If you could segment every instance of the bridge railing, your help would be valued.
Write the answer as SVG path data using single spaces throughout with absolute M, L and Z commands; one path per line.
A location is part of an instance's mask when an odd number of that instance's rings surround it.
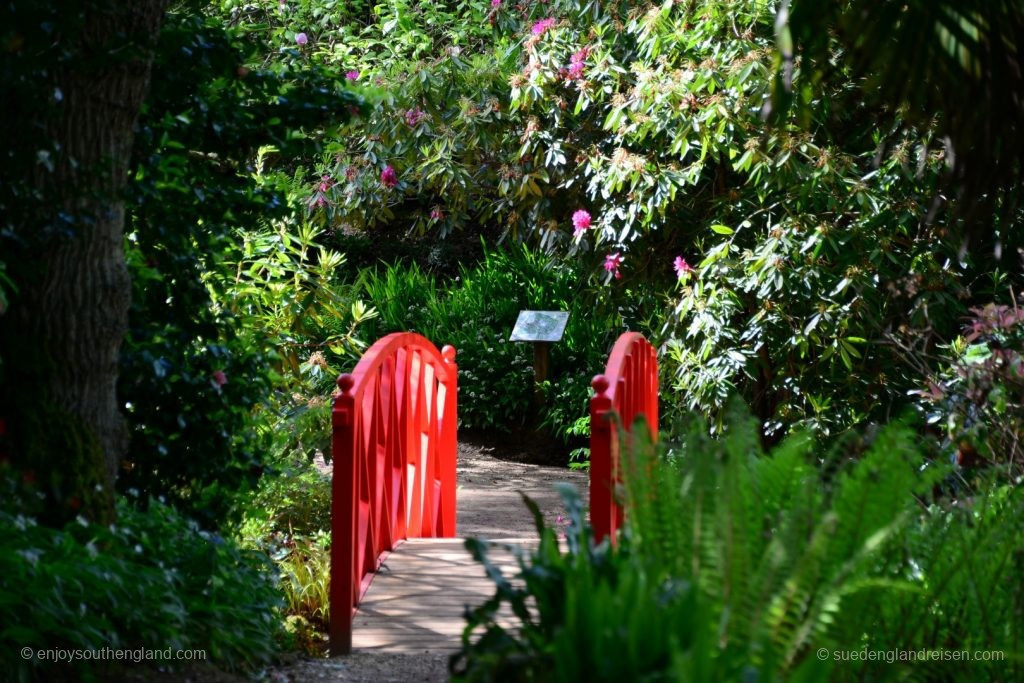
M 351 374 L 340 375 L 332 414 L 333 436 L 332 527 L 330 605 L 330 654 L 347 654 L 351 649 L 353 615 L 385 553 L 407 537 L 454 537 L 456 533 L 456 418 L 457 370 L 454 347 L 446 346 L 440 353 L 428 339 L 414 333 L 395 333 L 378 340 L 364 355 Z
M 592 385 L 595 391 L 590 404 L 591 424 L 590 453 L 590 511 L 591 521 L 597 542 L 608 536 L 615 542 L 616 533 L 622 522 L 622 510 L 616 499 L 616 487 L 620 483 L 619 458 L 620 446 L 618 428 L 610 418 L 612 413 L 616 414 L 628 435 L 637 416 L 643 415 L 651 431 L 652 438 L 657 438 L 658 426 L 658 373 L 656 351 L 640 333 L 628 332 L 620 336 L 613 347 L 604 374 L 595 376 Z

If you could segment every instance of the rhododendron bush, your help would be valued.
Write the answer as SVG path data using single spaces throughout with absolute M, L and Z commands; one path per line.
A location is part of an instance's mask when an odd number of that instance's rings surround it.
M 266 3 L 240 11 L 239 21 L 265 22 L 280 34 L 281 59 L 331 63 L 379 99 L 372 116 L 323 137 L 324 154 L 307 162 L 313 218 L 335 232 L 369 231 L 385 226 L 441 238 L 458 229 L 523 239 L 585 267 L 581 293 L 619 301 L 626 324 L 652 335 L 661 345 L 665 387 L 676 390 L 671 405 L 716 415 L 730 393 L 742 392 L 772 438 L 797 422 L 828 430 L 897 412 L 924 380 L 908 357 L 955 335 L 972 273 L 972 254 L 957 254 L 947 215 L 935 198 L 945 155 L 928 130 L 895 124 L 863 105 L 855 83 L 815 88 L 797 67 L 794 74 L 800 111 L 768 113 L 780 67 L 774 36 L 775 6 L 756 0 L 646 4 L 595 1 L 499 2 L 481 0 L 455 3 Z M 972 281 L 975 297 L 994 297 L 999 289 Z M 300 31 L 309 41 L 295 48 Z

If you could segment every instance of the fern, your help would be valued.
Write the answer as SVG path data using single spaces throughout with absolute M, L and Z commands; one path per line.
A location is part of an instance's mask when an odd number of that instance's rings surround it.
M 729 430 L 716 441 L 699 421 L 680 431 L 687 437 L 670 449 L 653 443 L 642 426 L 635 424 L 622 462 L 627 525 L 615 550 L 606 543 L 595 547 L 577 498 L 569 494 L 571 529 L 567 553 L 560 552 L 540 519 L 541 551 L 519 555 L 526 586 L 515 595 L 515 612 L 523 617 L 519 632 L 504 630 L 494 619 L 502 594 L 470 619 L 456 672 L 468 680 L 505 679 L 511 665 L 519 678 L 534 680 L 847 680 L 904 678 L 986 680 L 1019 675 L 1024 557 L 1024 496 L 1018 489 L 986 487 L 970 501 L 931 499 L 944 470 L 925 462 L 913 431 L 898 422 L 879 431 L 865 451 L 854 439 L 830 449 L 803 435 L 794 436 L 767 454 L 761 453 L 755 423 L 734 412 Z M 869 660 L 831 662 L 831 652 L 861 650 L 888 652 L 898 650 L 1000 650 L 1003 662 L 958 661 L 950 657 L 924 662 Z M 490 637 L 473 640 L 482 625 Z

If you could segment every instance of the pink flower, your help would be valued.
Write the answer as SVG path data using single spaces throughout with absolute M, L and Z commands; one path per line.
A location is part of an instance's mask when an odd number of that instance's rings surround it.
M 415 127 L 422 119 L 426 117 L 426 113 L 418 108 L 406 111 L 404 116 L 407 124 L 411 127 Z
M 535 35 L 541 35 L 549 29 L 553 27 L 555 23 L 555 19 L 550 17 L 539 21 L 534 24 L 531 29 L 531 33 Z
M 308 43 L 308 37 L 303 31 L 295 35 L 295 40 L 298 45 L 303 46 Z
M 572 221 L 574 228 L 574 237 L 578 236 L 587 230 L 591 227 L 591 215 L 585 210 L 582 209 L 575 211 L 572 217 Z
M 603 268 L 607 271 L 613 274 L 616 279 L 621 278 L 620 266 L 624 260 L 620 253 L 616 252 L 617 253 L 610 254 L 606 256 Z
M 496 9 L 497 8 L 501 5 L 501 0 L 491 0 L 491 7 Z
M 219 370 L 212 373 L 212 379 L 216 386 L 220 387 L 226 384 L 228 380 L 226 375 L 223 371 Z
M 281 10 L 284 10 L 286 7 L 286 0 L 280 0 L 279 2 L 279 6 Z
M 430 214 L 430 218 L 433 220 L 441 220 L 445 217 L 439 206 L 434 206 Z
M 572 55 L 568 69 L 566 70 L 565 77 L 570 80 L 576 80 L 582 78 L 585 67 L 585 61 L 589 54 L 589 48 L 583 47 Z
M 382 183 L 385 187 L 392 188 L 398 184 L 397 174 L 392 166 L 388 165 L 382 170 L 380 178 Z
M 695 269 L 688 264 L 687 261 L 680 256 L 676 256 L 673 266 L 678 278 L 682 279 L 684 277 L 695 272 Z
M 320 192 L 326 192 L 332 184 L 330 176 L 325 174 L 322 177 L 319 187 Z
M 357 170 L 354 166 L 350 166 L 346 168 L 345 174 L 346 180 L 350 182 L 354 181 L 357 175 Z
M 346 72 L 345 76 L 347 80 L 352 81 L 357 81 L 360 75 L 360 72 L 356 70 L 351 70 Z

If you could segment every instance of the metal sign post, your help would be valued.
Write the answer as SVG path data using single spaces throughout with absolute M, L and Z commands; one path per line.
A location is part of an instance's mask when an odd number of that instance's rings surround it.
M 525 310 L 520 312 L 509 340 L 532 342 L 534 354 L 535 400 L 539 407 L 545 402 L 541 384 L 548 379 L 550 344 L 561 340 L 567 323 L 569 313 L 565 311 L 533 311 Z

